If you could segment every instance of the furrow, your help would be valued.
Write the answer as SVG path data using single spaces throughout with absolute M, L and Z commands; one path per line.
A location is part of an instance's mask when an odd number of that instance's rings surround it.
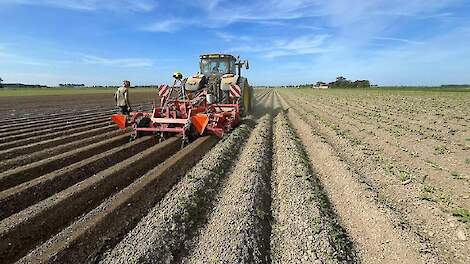
M 10 142 L 21 140 L 30 141 L 29 138 L 42 138 L 42 140 L 46 140 L 56 136 L 64 134 L 71 130 L 75 128 L 97 123 L 101 123 L 105 121 L 110 120 L 110 116 L 99 116 L 99 117 L 83 120 L 62 126 L 57 126 L 50 128 L 42 129 L 44 128 L 39 128 L 33 131 L 24 132 L 20 130 L 17 131 L 12 135 L 0 137 L 0 144 Z M 41 135 L 51 135 L 51 137 L 44 137 Z M 63 132 L 59 135 L 58 132 Z
M 2 129 L 6 128 L 10 128 L 24 126 L 24 124 L 34 125 L 48 123 L 52 121 L 61 121 L 66 120 L 71 117 L 78 116 L 76 115 L 85 116 L 92 115 L 102 113 L 112 113 L 117 110 L 109 110 L 109 108 L 102 110 L 101 112 L 99 108 L 88 111 L 84 111 L 70 112 L 58 114 L 50 114 L 38 116 L 34 116 L 22 118 L 12 118 L 7 120 L 3 120 L 0 122 L 0 126 Z
M 196 230 L 204 224 L 213 205 L 213 201 L 221 182 L 225 177 L 228 171 L 237 159 L 239 151 L 249 134 L 250 129 L 247 125 L 242 125 L 230 133 L 228 137 L 218 144 L 190 171 L 184 177 L 165 197 L 162 201 L 147 214 L 132 231 L 128 233 L 121 242 L 103 257 L 101 263 L 150 263 L 154 262 L 165 263 L 175 263 L 177 258 L 185 251 L 185 242 L 195 235 Z
M 61 127 L 74 123 L 78 121 L 96 119 L 102 117 L 110 116 L 112 113 L 96 113 L 94 114 L 85 115 L 79 116 L 73 116 L 65 119 L 61 121 L 47 120 L 47 122 L 33 125 L 28 123 L 24 124 L 18 124 L 18 127 L 8 128 L 4 128 L 0 129 L 0 137 L 5 137 L 33 132 L 41 130 L 52 129 L 52 128 Z
M 17 147 L 22 146 L 28 145 L 33 143 L 40 142 L 68 135 L 70 134 L 82 132 L 97 128 L 104 127 L 113 123 L 107 118 L 102 120 L 98 122 L 93 121 L 71 126 L 72 128 L 64 131 L 60 131 L 53 133 L 45 134 L 30 138 L 21 139 L 13 141 L 0 144 L 0 150 L 6 150 Z M 110 121 L 104 121 L 108 119 Z
M 270 90 L 258 96 L 257 97 L 257 101 L 262 100 L 263 100 L 264 97 L 268 95 L 271 91 Z
M 133 228 L 155 203 L 159 201 L 184 174 L 190 168 L 217 143 L 217 139 L 209 136 L 200 138 L 177 153 L 172 157 L 147 173 L 132 184 L 115 195 L 106 200 L 99 206 L 81 218 L 19 261 L 19 263 L 90 263 L 106 245 L 117 239 L 123 234 Z M 178 146 L 181 139 L 177 139 Z
M 322 204 L 328 204 L 328 201 L 323 201 L 326 197 L 321 194 L 322 190 L 317 184 L 318 180 L 310 167 L 308 158 L 306 158 L 305 151 L 290 126 L 284 113 L 280 113 L 275 119 L 274 140 L 274 152 L 273 195 L 272 209 L 274 218 L 271 246 L 272 263 L 349 263 L 356 262 L 355 257 L 350 248 L 351 244 L 342 228 L 334 220 L 329 219 L 330 215 L 322 214 Z
M 227 181 L 211 215 L 207 225 L 196 240 L 198 241 L 188 257 L 183 259 L 183 263 L 208 263 L 212 262 L 225 263 L 269 263 L 269 253 L 270 215 L 269 211 L 270 203 L 270 186 L 272 129 L 272 117 L 268 114 L 261 119 L 249 138 L 247 143 L 241 154 L 240 159 Z
M 48 148 L 59 146 L 64 144 L 94 136 L 103 134 L 117 129 L 115 125 L 108 125 L 110 126 L 100 127 L 93 129 L 86 130 L 82 132 L 74 133 L 60 137 L 51 139 L 13 148 L 6 150 L 0 151 L 0 160 L 5 160 L 15 158 L 20 156 L 25 155 Z
M 108 150 L 122 145 L 128 142 L 131 133 L 129 133 L 122 135 L 78 149 L 74 150 L 46 159 L 13 169 L 0 174 L 0 191 L 2 191 L 33 179 L 40 176 L 54 171 L 66 166 Z
M 118 130 L 114 130 L 110 132 L 103 133 L 95 136 L 91 136 L 83 139 L 71 142 L 63 145 L 59 145 L 55 147 L 48 148 L 26 155 L 2 161 L 0 161 L 0 171 L 5 171 L 28 164 L 44 159 L 53 157 L 60 154 L 67 152 L 71 150 L 75 150 L 99 142 L 124 134 L 131 131 L 128 129 Z
M 74 110 L 70 109 L 64 110 L 62 109 L 60 113 L 42 113 L 38 115 L 29 115 L 21 117 L 16 117 L 0 119 L 0 128 L 9 127 L 20 126 L 26 123 L 33 125 L 50 121 L 61 121 L 78 116 L 86 116 L 100 114 L 104 113 L 111 114 L 119 110 L 115 107 L 110 107 L 108 106 L 104 107 L 100 106 L 95 107 L 86 109 L 87 110 Z M 149 104 L 136 104 L 132 107 L 137 110 L 147 106 Z M 53 109 L 56 110 L 57 108 Z
M 157 143 L 157 139 L 150 137 L 145 137 L 132 142 L 109 150 L 101 153 L 96 151 L 97 154 L 89 158 L 68 166 L 64 166 L 55 171 L 36 178 L 32 180 L 16 186 L 0 193 L 0 208 L 3 208 L 0 212 L 0 220 L 20 211 L 33 204 L 54 194 L 107 168 L 140 152 Z M 115 140 L 121 144 L 123 140 Z M 125 134 L 124 141 L 128 137 Z
M 429 256 L 427 250 L 416 238 L 401 226 L 395 226 L 394 222 L 399 220 L 385 208 L 377 204 L 374 200 L 376 196 L 368 186 L 361 186 L 357 179 L 360 178 L 349 166 L 321 136 L 316 134 L 316 130 L 301 118 L 302 114 L 293 109 L 289 109 L 288 115 L 311 160 L 326 191 L 331 198 L 331 202 L 342 221 L 343 225 L 352 239 L 356 242 L 356 248 L 360 259 L 367 263 L 435 263 L 435 259 Z
M 0 238 L 4 243 L 0 244 L 0 263 L 9 263 L 17 260 L 34 247 L 59 231 L 69 223 L 76 217 L 91 210 L 98 205 L 101 201 L 115 192 L 122 189 L 147 172 L 157 164 L 163 161 L 174 153 L 179 148 L 181 139 L 175 137 L 169 139 L 117 164 L 86 179 L 26 209 L 3 220 L 0 224 Z
M 260 100 L 257 103 L 255 107 L 255 113 L 254 113 L 258 118 L 266 114 L 267 113 L 271 112 L 272 109 L 273 97 L 274 99 L 272 91 L 269 91 L 266 96 L 265 96 Z

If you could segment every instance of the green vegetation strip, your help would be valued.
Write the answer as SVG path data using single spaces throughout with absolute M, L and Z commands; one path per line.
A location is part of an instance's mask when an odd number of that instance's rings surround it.
M 459 209 L 455 209 L 453 213 L 453 216 L 457 217 L 459 221 L 466 223 L 469 223 L 470 221 L 470 211 L 468 209 L 462 208 L 457 208 Z

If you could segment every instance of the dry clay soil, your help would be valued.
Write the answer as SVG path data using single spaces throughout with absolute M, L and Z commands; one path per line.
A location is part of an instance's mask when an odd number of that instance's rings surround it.
M 384 94 L 361 92 L 361 96 L 346 92 L 265 89 L 256 91 L 256 106 L 253 114 L 244 118 L 242 124 L 218 142 L 213 137 L 203 137 L 181 149 L 177 136 L 160 142 L 151 136 L 128 142 L 130 130 L 118 131 L 108 118 L 114 110 L 109 95 L 64 96 L 9 99 L 0 110 L 4 117 L 0 123 L 0 263 L 360 263 L 470 263 L 468 215 L 455 213 L 469 208 L 468 194 L 468 115 L 467 95 L 455 98 L 394 93 Z M 148 108 L 153 94 L 139 94 L 132 98 L 136 108 Z

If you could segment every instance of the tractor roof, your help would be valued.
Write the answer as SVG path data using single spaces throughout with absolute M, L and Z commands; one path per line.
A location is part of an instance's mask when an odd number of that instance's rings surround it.
M 200 54 L 200 59 L 213 59 L 226 58 L 236 60 L 235 56 L 228 54 L 202 54 L 201 56 Z

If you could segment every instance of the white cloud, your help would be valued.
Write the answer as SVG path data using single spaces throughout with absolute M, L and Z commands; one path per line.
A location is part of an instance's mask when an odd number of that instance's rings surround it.
M 178 19 L 169 19 L 167 20 L 163 20 L 153 23 L 142 28 L 142 30 L 152 32 L 174 32 L 178 30 L 182 27 L 189 24 L 191 22 Z
M 400 38 L 384 37 L 376 37 L 373 39 L 379 40 L 392 41 L 397 42 L 401 42 L 409 44 L 424 44 L 424 42 L 417 41 L 413 40 Z
M 185 27 L 194 26 L 206 28 L 222 28 L 238 22 L 286 26 L 288 24 L 280 22 L 296 19 L 310 17 L 319 17 L 321 14 L 312 11 L 316 5 L 316 1 L 283 0 L 264 0 L 246 1 L 242 3 L 229 1 L 213 0 L 194 0 L 190 2 L 179 0 L 174 0 L 178 8 L 167 12 L 173 15 L 181 10 L 186 10 L 190 15 L 181 18 L 177 17 L 166 17 L 163 15 L 159 20 L 144 27 L 144 30 L 156 32 L 173 32 Z M 306 29 L 319 29 L 312 25 L 300 25 Z M 168 25 L 174 26 L 169 30 Z
M 27 57 L 12 53 L 11 51 L 7 50 L 6 45 L 4 45 L 0 44 L 0 58 L 2 59 L 2 63 L 5 64 L 30 65 L 28 66 L 47 66 L 50 65 L 46 62 Z
M 84 64 L 105 65 L 110 66 L 130 68 L 145 67 L 149 67 L 153 66 L 153 62 L 151 59 L 143 58 L 106 58 L 87 54 L 72 52 L 60 52 L 60 59 L 57 59 L 58 55 L 46 57 L 44 56 L 40 57 L 32 56 L 24 52 L 22 53 L 15 49 L 8 47 L 16 47 L 16 45 L 10 44 L 0 43 L 0 57 L 2 64 L 41 66 L 58 66 L 68 64 L 72 64 L 80 61 Z
M 150 67 L 154 64 L 153 63 L 152 61 L 148 59 L 136 58 L 126 58 L 114 59 L 99 57 L 90 55 L 86 55 L 82 57 L 82 62 L 86 64 L 104 65 L 108 66 L 125 67 Z
M 68 79 L 64 75 L 47 73 L 43 72 L 29 72 L 31 71 L 25 72 L 16 71 L 12 72 L 6 72 L 4 78 L 4 83 L 14 83 L 35 84 L 39 84 L 43 85 L 56 86 L 60 83 L 69 82 L 77 82 L 83 81 L 78 78 L 73 80 Z
M 133 1 L 129 1 L 129 6 L 132 10 L 137 11 L 148 12 L 152 11 L 156 9 L 158 5 L 157 1 L 141 0 L 135 0 Z
M 256 53 L 266 58 L 273 58 L 285 56 L 298 55 L 313 54 L 324 53 L 329 50 L 325 47 L 326 41 L 329 37 L 329 35 L 309 35 L 301 36 L 296 38 L 292 38 L 276 39 L 269 42 L 265 42 L 258 40 L 254 40 L 253 43 L 249 43 L 243 46 L 237 47 L 230 50 L 232 52 L 241 52 Z M 254 44 L 256 43 L 264 43 L 262 44 Z
M 208 1 L 204 4 L 206 4 L 206 8 L 210 10 L 212 10 L 218 6 L 220 4 L 221 0 L 206 0 Z
M 437 35 L 426 40 L 426 43 L 418 45 L 404 42 L 399 45 L 390 46 L 385 49 L 373 50 L 364 50 L 359 54 L 355 53 L 349 49 L 339 50 L 325 54 L 321 54 L 311 62 L 302 76 L 308 76 L 313 80 L 334 80 L 335 75 L 343 75 L 351 79 L 369 79 L 374 83 L 382 85 L 439 85 L 449 83 L 470 83 L 470 77 L 466 72 L 469 67 L 468 61 L 462 58 L 470 57 L 470 47 L 460 40 L 470 38 L 470 29 L 458 28 L 443 35 Z
M 378 11 L 373 14 L 376 15 L 394 16 L 397 17 L 410 17 L 420 19 L 427 19 L 444 18 L 448 18 L 454 16 L 454 14 L 450 12 L 437 13 L 425 14 L 402 12 Z
M 452 12 L 441 12 L 444 8 L 464 0 L 373 0 L 369 1 L 359 0 L 331 0 L 327 1 L 319 0 L 259 0 L 239 2 L 214 0 L 194 0 L 190 2 L 180 0 L 175 2 L 184 5 L 181 9 L 191 12 L 190 20 L 185 19 L 178 22 L 180 27 L 196 25 L 211 28 L 220 28 L 235 23 L 244 22 L 287 26 L 283 21 L 289 21 L 308 18 L 317 19 L 334 27 L 344 27 L 349 28 L 357 23 L 368 25 L 378 23 L 380 25 L 393 23 L 400 16 L 430 19 L 435 18 L 444 18 L 452 16 Z M 313 25 L 303 24 L 304 29 L 321 29 L 324 27 Z M 288 23 L 288 25 L 296 27 L 296 23 Z M 164 20 L 162 24 L 169 23 Z M 167 19 L 171 21 L 176 19 Z
M 270 70 L 278 69 L 276 65 L 268 64 L 269 59 L 277 58 L 284 65 L 289 64 L 300 69 L 305 68 L 304 78 L 328 80 L 341 72 L 351 78 L 373 78 L 386 81 L 403 76 L 403 80 L 422 78 L 426 72 L 419 69 L 433 67 L 444 67 L 442 63 L 437 63 L 439 53 L 443 61 L 451 62 L 450 56 L 466 58 L 469 51 L 463 48 L 466 38 L 454 39 L 452 43 L 446 43 L 451 30 L 458 24 L 468 23 L 468 16 L 458 17 L 459 12 L 454 10 L 468 0 L 267 0 L 239 1 L 227 0 L 159 1 L 158 12 L 148 14 L 155 18 L 155 23 L 133 25 L 138 29 L 151 32 L 176 32 L 183 29 L 205 29 L 207 37 L 213 37 L 213 42 L 209 43 L 210 49 L 249 53 L 253 67 L 252 72 L 257 71 L 256 63 L 265 63 L 265 69 Z M 145 12 L 155 10 L 158 1 L 144 0 L 135 1 L 129 0 L 0 0 L 0 4 L 7 3 L 45 5 L 83 11 L 106 10 L 140 11 Z M 105 58 L 83 54 L 74 56 L 83 64 L 106 65 L 110 68 L 123 67 L 147 67 L 153 64 L 151 60 L 135 58 Z M 141 16 L 145 19 L 136 19 L 134 23 L 147 23 L 150 16 Z M 8 51 L 0 48 L 0 56 L 11 56 Z M 413 64 L 416 69 L 404 70 L 400 67 L 408 67 Z M 415 76 L 409 77 L 415 72 L 425 72 L 419 77 Z M 441 36 L 444 40 L 440 42 L 435 41 L 435 36 Z M 456 51 L 460 56 L 448 54 L 451 49 Z M 451 68 L 458 63 L 446 63 L 447 67 Z M 294 55 L 311 55 L 292 58 L 287 57 Z M 142 68 L 134 68 L 135 71 L 143 72 Z M 428 47 L 438 45 L 435 51 Z M 430 57 L 433 65 L 427 65 Z M 417 29 L 426 26 L 426 31 Z M 263 79 L 267 75 L 256 75 Z M 45 60 L 38 62 L 55 63 Z M 154 70 L 154 66 L 145 70 Z
M 249 41 L 253 40 L 253 37 L 246 35 L 238 35 L 232 34 L 225 32 L 219 31 L 214 33 L 219 38 L 226 42 L 232 42 Z
M 31 5 L 43 5 L 57 8 L 61 8 L 82 11 L 110 10 L 117 11 L 124 11 L 147 12 L 154 10 L 157 7 L 158 3 L 156 0 L 0 0 L 0 4 L 8 4 Z

